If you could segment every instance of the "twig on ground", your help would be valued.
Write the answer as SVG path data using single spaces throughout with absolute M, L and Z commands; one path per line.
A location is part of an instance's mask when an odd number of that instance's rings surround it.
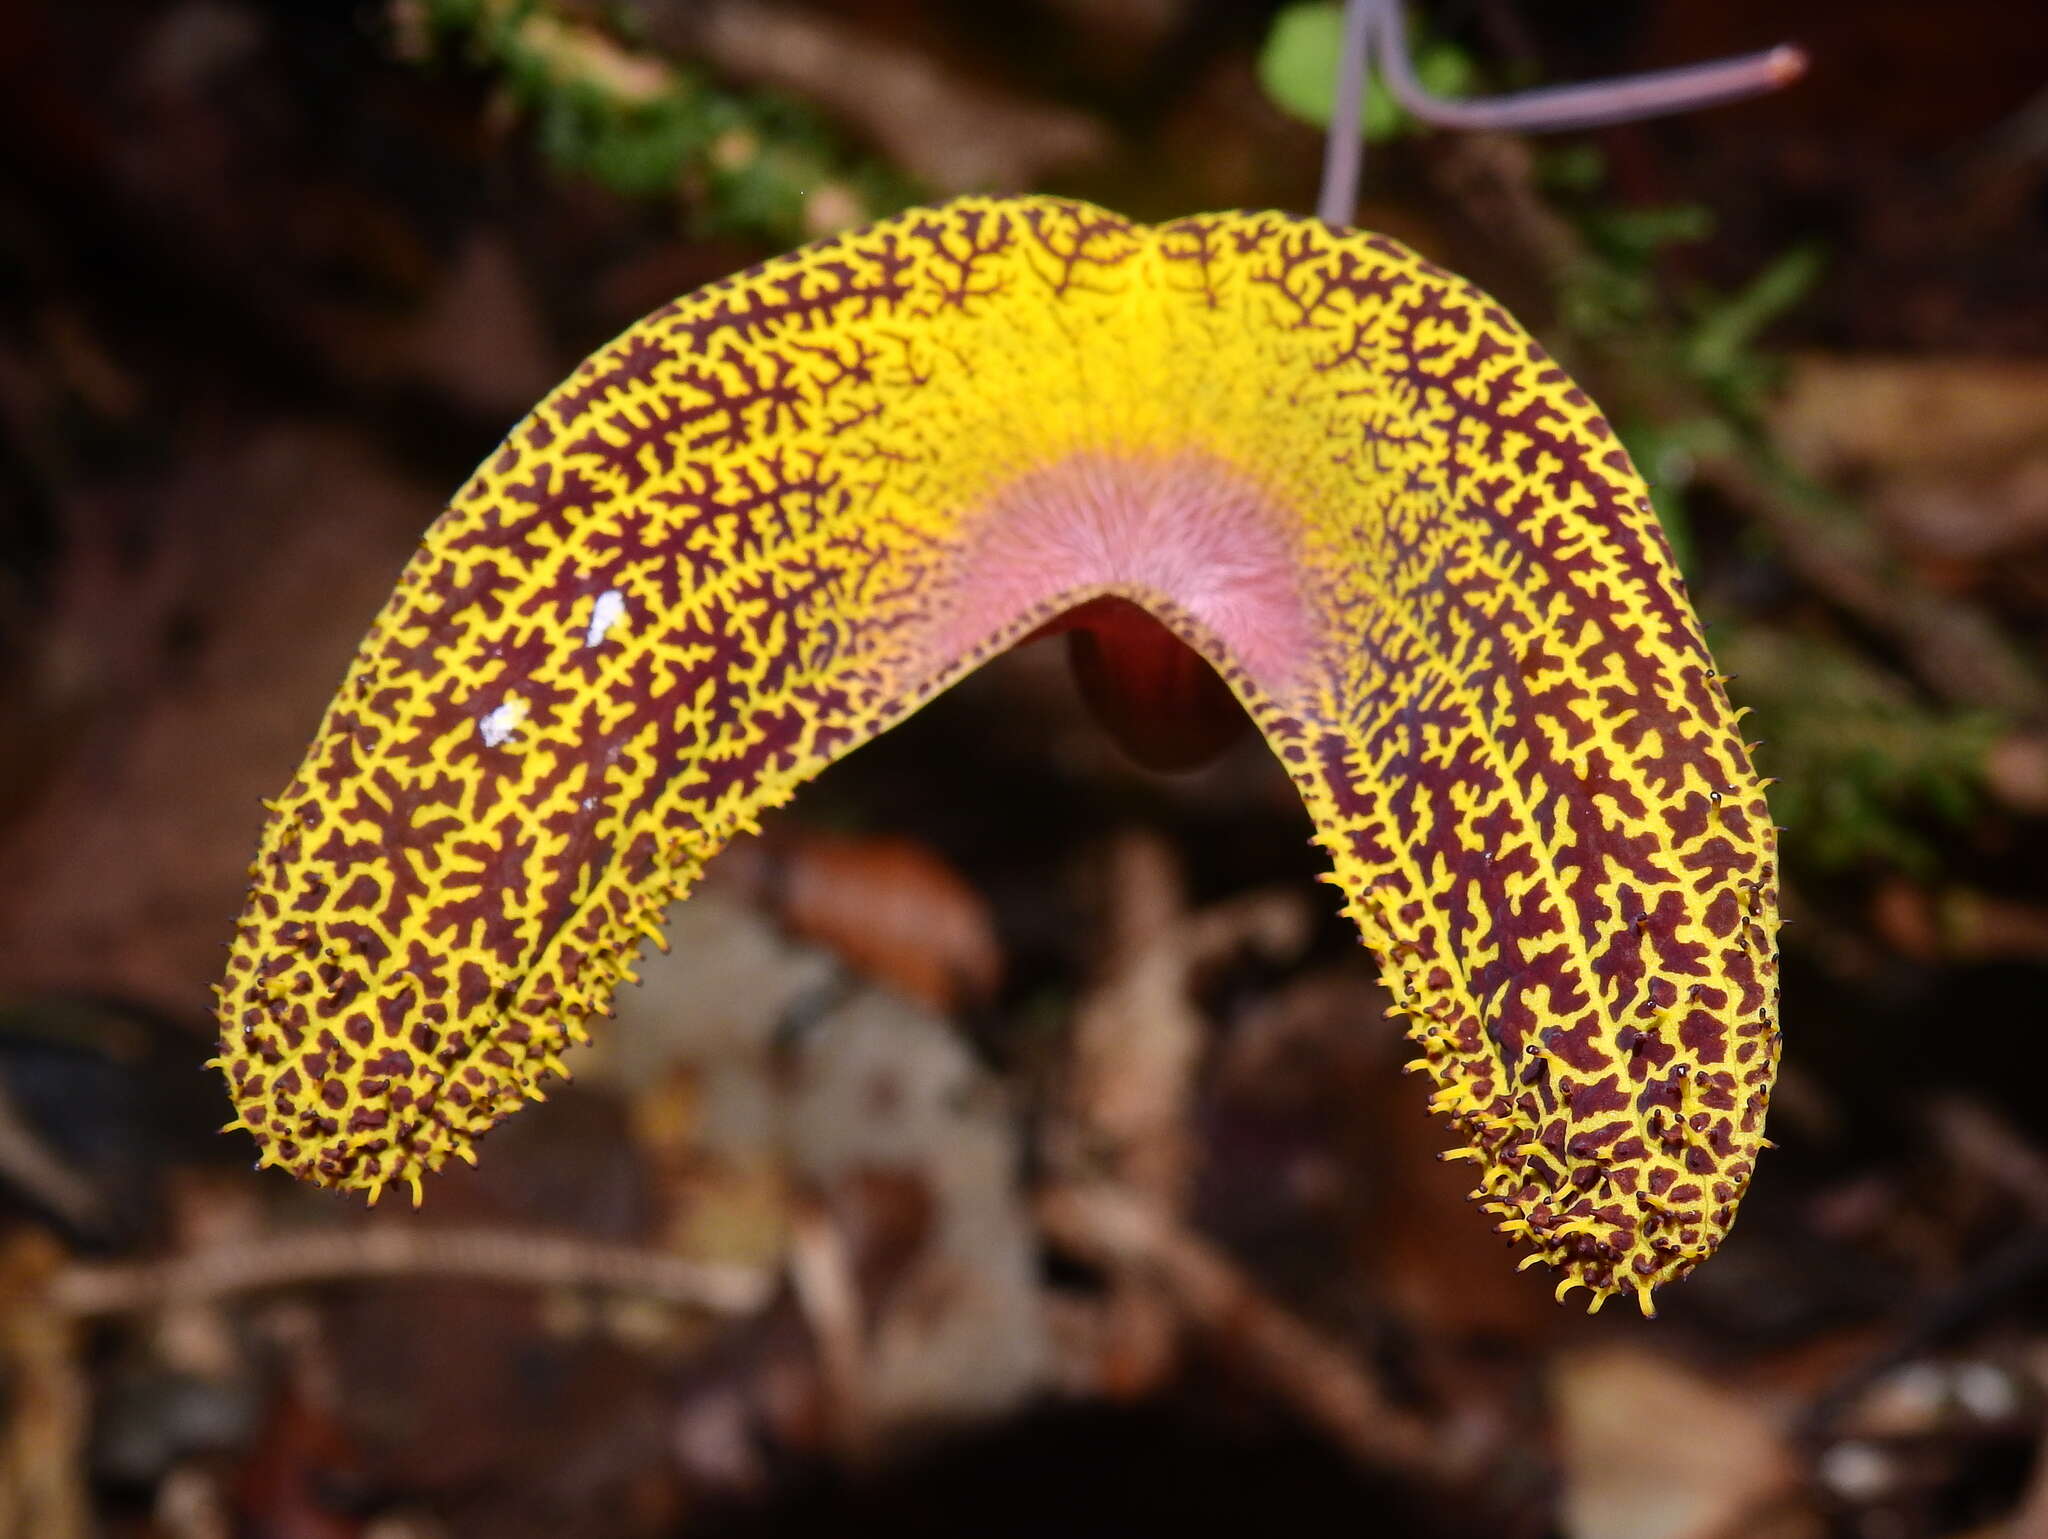
M 2035 1454 L 2033 1471 L 2020 1498 L 2019 1504 L 2003 1531 L 2005 1539 L 2048 1539 L 2048 1431 L 2044 1431 Z M 2029 1354 L 2028 1366 L 2037 1389 L 2048 1393 L 2048 1351 L 2037 1344 Z
M 1307 911 L 1297 894 L 1253 892 L 1190 915 L 1185 912 L 1181 877 L 1168 850 L 1155 839 L 1130 835 L 1109 850 L 1108 942 L 1101 975 L 1076 1009 L 1067 1078 L 1048 1140 L 1049 1162 L 1070 1180 L 1084 1175 L 1113 1180 L 1172 1212 L 1183 1202 L 1192 1154 L 1187 1119 L 1207 1029 L 1193 996 L 1198 973 L 1245 951 L 1280 960 L 1300 952 L 1310 932 Z
M 1815 1443 L 1823 1440 L 1841 1416 L 1889 1372 L 1947 1344 L 2048 1277 L 2048 1225 L 2032 1225 L 2018 1231 L 1949 1287 L 1918 1304 L 1899 1331 L 1877 1351 L 1851 1365 L 1815 1396 L 1796 1423 L 1798 1435 Z
M 1182 878 L 1169 850 L 1152 836 L 1132 835 L 1116 840 L 1107 853 L 1106 941 L 1100 974 L 1077 1007 L 1063 1077 L 1044 1136 L 1045 1164 L 1060 1182 L 1109 1182 L 1166 1215 L 1178 1214 L 1187 1201 L 1193 1173 L 1195 1141 L 1188 1125 L 1208 1030 L 1194 996 L 1198 973 L 1244 950 L 1282 958 L 1300 951 L 1309 932 L 1305 906 L 1292 894 L 1252 893 L 1191 915 L 1186 912 Z M 1072 1333 L 1093 1359 L 1077 1378 L 1093 1374 L 1099 1393 L 1140 1394 L 1164 1378 L 1174 1362 L 1181 1312 L 1165 1297 L 1159 1280 L 1127 1267 L 1112 1269 L 1093 1330 Z
M 90 1400 L 75 1328 L 49 1300 L 48 1283 L 62 1265 L 60 1247 L 42 1231 L 19 1231 L 0 1251 L 0 1371 L 6 1386 L 6 1415 L 0 1418 L 0 1535 L 32 1535 L 39 1539 L 83 1539 L 94 1531 L 85 1481 L 85 1449 L 89 1434 Z
M 74 1318 L 110 1315 L 210 1297 L 291 1286 L 385 1278 L 462 1278 L 522 1287 L 590 1287 L 635 1294 L 722 1314 L 748 1315 L 763 1306 L 775 1286 L 775 1275 L 755 1269 L 695 1261 L 632 1247 L 570 1237 L 479 1228 L 444 1228 L 380 1223 L 261 1239 L 156 1262 L 68 1266 L 53 1277 L 50 1296 L 58 1309 Z
M 2024 716 L 2048 713 L 2048 689 L 1986 613 L 1964 601 L 1936 591 L 1884 550 L 1869 523 L 1829 499 L 1779 486 L 1763 468 L 1737 453 L 1703 454 L 1694 472 L 1740 512 L 1768 530 L 1797 574 L 1846 612 L 1899 647 L 1922 683 L 1952 705 L 1985 707 Z
M 1738 513 L 1768 530 L 1798 576 L 1858 621 L 1898 646 L 1923 684 L 1954 705 L 1986 707 L 2028 716 L 2048 713 L 2048 688 L 1986 613 L 1965 601 L 1940 592 L 1894 558 L 1864 519 L 1773 466 L 1771 453 L 1702 452 L 1693 475 L 1719 493 Z M 1433 164 L 1438 183 L 1478 225 L 1528 254 L 1554 286 L 1568 285 L 1593 264 L 1575 229 L 1546 204 L 1537 189 L 1532 152 L 1523 141 L 1495 134 L 1449 136 Z M 1621 400 L 1664 421 L 1716 413 L 1712 403 L 1654 352 L 1655 328 L 1619 336 L 1605 349 L 1619 376 Z
M 734 79 L 789 92 L 811 101 L 863 131 L 887 157 L 941 193 L 1018 191 L 1034 186 L 1048 174 L 1097 158 L 1109 148 L 1108 130 L 1095 119 L 1071 109 L 1020 99 L 985 81 L 954 80 L 930 58 L 848 22 L 759 0 L 720 0 L 694 8 L 688 33 L 677 41 Z
M 93 1229 L 106 1219 L 105 1203 L 90 1181 L 63 1161 L 24 1119 L 11 1092 L 0 1083 L 0 1181 L 8 1182 L 76 1229 Z
M 795 1298 L 812 1334 L 818 1358 L 820 1382 L 834 1439 L 845 1452 L 858 1454 L 866 1444 L 867 1424 L 864 1388 L 867 1353 L 859 1288 L 845 1240 L 829 1212 L 816 1202 L 798 1202 L 792 1217 L 789 1251 L 789 1271 Z
M 2007 1121 L 1979 1100 L 1951 1094 L 1938 1097 L 1928 1111 L 1928 1120 L 1942 1146 L 1951 1159 L 1985 1181 L 2017 1198 L 2036 1220 L 2048 1224 L 2048 1157 Z
M 1936 1101 L 1927 1115 L 1936 1137 L 1952 1160 L 2016 1200 L 2032 1222 L 2022 1226 L 1951 1285 L 1920 1304 L 1897 1334 L 1839 1375 L 1812 1402 L 1798 1423 L 1804 1436 L 1817 1439 L 1884 1375 L 1957 1337 L 2048 1272 L 2048 1160 L 1987 1105 L 1958 1096 L 1944 1096 Z
M 1424 1420 L 1387 1402 L 1346 1349 L 1325 1339 L 1270 1298 L 1223 1253 L 1131 1193 L 1105 1186 L 1050 1189 L 1036 1205 L 1042 1226 L 1056 1243 L 1096 1265 L 1133 1270 L 1159 1284 L 1184 1318 L 1363 1462 L 1445 1479 L 1458 1475 L 1457 1460 Z

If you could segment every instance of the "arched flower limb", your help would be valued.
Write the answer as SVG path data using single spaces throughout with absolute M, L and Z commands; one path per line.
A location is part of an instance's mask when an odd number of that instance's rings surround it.
M 1391 988 L 1492 1213 L 1600 1299 L 1679 1277 L 1720 1239 L 1750 1174 L 1776 1059 L 1773 838 L 1763 796 L 1640 481 L 1597 410 L 1496 303 L 1389 240 L 1272 213 L 1205 215 L 1149 229 L 1077 202 L 966 199 L 802 249 L 662 308 L 593 357 L 519 425 L 435 524 L 371 632 L 264 834 L 221 1000 L 223 1069 L 262 1158 L 316 1181 L 366 1189 L 419 1180 L 521 1103 L 608 1001 L 631 953 L 722 844 L 827 764 L 904 717 L 995 652 L 1096 598 L 1141 605 L 1215 665 L 1299 786 L 1353 917 Z

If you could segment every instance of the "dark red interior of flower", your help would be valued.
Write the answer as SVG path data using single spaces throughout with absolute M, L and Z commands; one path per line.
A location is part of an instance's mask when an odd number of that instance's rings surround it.
M 1071 666 L 1090 711 L 1134 761 L 1154 771 L 1183 771 L 1202 767 L 1228 747 L 1252 724 L 1237 699 L 1211 665 L 1138 604 L 1108 595 L 1082 603 L 1039 630 L 1038 636 L 1065 633 Z

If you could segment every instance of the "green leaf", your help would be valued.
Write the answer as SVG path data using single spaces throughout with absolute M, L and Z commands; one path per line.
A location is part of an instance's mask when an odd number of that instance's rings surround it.
M 1715 303 L 1702 314 L 1685 343 L 1687 365 L 1698 378 L 1710 381 L 1731 377 L 1757 335 L 1774 320 L 1799 302 L 1814 287 L 1825 265 L 1825 254 L 1816 244 L 1804 244 L 1786 251 L 1738 292 Z
M 1286 113 L 1319 127 L 1327 127 L 1334 112 L 1337 68 L 1342 49 L 1342 7 L 1327 0 L 1312 0 L 1285 8 L 1276 16 L 1258 60 L 1258 77 L 1269 98 Z M 1475 71 L 1467 54 L 1449 43 L 1430 41 L 1421 43 L 1416 54 L 1416 72 L 1425 88 L 1437 95 L 1460 96 L 1472 89 Z M 1361 118 L 1363 130 L 1369 141 L 1384 142 L 1416 127 L 1413 119 L 1396 103 L 1374 71 L 1369 73 Z

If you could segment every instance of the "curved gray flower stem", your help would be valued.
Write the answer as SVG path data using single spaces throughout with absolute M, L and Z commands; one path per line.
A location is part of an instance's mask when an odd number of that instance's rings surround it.
M 1348 225 L 1354 216 L 1363 161 L 1362 114 L 1368 57 L 1376 54 L 1381 77 L 1390 93 L 1413 117 L 1436 126 L 1471 131 L 1547 132 L 1595 127 L 1720 105 L 1779 88 L 1801 77 L 1808 61 L 1803 51 L 1792 44 L 1726 59 L 1573 86 L 1547 87 L 1477 100 L 1451 100 L 1431 94 L 1419 80 L 1410 57 L 1400 0 L 1346 0 L 1335 104 L 1329 128 L 1317 216 L 1331 225 Z

